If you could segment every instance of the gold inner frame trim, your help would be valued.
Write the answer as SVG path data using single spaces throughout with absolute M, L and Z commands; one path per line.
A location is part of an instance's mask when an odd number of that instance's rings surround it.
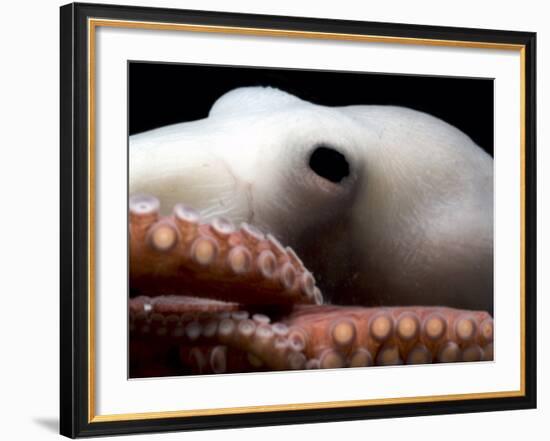
M 526 100 L 525 80 L 526 74 L 526 45 L 485 42 L 415 38 L 339 33 L 330 33 L 260 28 L 132 21 L 88 18 L 88 25 L 88 178 L 88 350 L 88 423 L 187 417 L 302 410 L 341 408 L 366 406 L 420 403 L 480 399 L 518 397 L 525 396 L 525 204 L 525 142 L 526 120 L 525 112 Z M 520 56 L 520 209 L 521 213 L 520 254 L 520 389 L 508 391 L 388 398 L 250 406 L 225 408 L 183 410 L 102 415 L 96 415 L 95 410 L 95 264 L 95 164 L 95 75 L 96 57 L 95 47 L 96 27 L 105 27 L 209 33 L 215 33 L 271 37 L 318 39 L 377 43 L 470 48 L 519 51 Z

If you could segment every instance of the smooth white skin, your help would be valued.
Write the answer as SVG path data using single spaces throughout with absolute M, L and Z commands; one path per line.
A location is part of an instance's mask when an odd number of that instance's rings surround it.
M 204 217 L 224 216 L 237 223 L 246 221 L 274 235 L 294 248 L 314 274 L 326 298 L 335 303 L 373 305 L 435 304 L 492 311 L 493 281 L 493 160 L 467 136 L 447 123 L 423 113 L 404 108 L 385 106 L 326 107 L 313 104 L 273 88 L 250 87 L 233 90 L 219 99 L 206 119 L 164 127 L 130 137 L 130 194 L 149 193 L 161 199 L 161 210 L 166 214 L 177 202 L 184 202 L 200 210 Z M 321 144 L 343 153 L 350 167 L 350 175 L 338 184 L 320 177 L 309 166 L 310 154 Z

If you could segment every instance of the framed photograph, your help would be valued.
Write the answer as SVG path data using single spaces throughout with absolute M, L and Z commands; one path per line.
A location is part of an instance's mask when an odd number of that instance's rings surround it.
M 61 8 L 61 434 L 73 437 L 532 408 L 536 406 L 535 33 L 71 3 Z

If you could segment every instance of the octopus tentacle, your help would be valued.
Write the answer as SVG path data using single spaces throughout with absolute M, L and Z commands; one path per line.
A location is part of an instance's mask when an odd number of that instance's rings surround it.
M 304 367 L 306 360 L 303 351 L 304 347 L 297 346 L 289 340 L 289 328 L 281 322 L 271 323 L 268 317 L 259 313 L 251 315 L 246 311 L 236 309 L 237 304 L 226 304 L 222 302 L 208 301 L 209 308 L 198 308 L 187 303 L 187 300 L 171 296 L 164 296 L 152 298 L 141 296 L 130 300 L 130 328 L 134 340 L 162 341 L 166 344 L 180 347 L 180 352 L 183 364 L 190 363 L 201 372 L 223 373 L 230 364 L 227 360 L 231 357 L 238 366 L 238 372 L 252 366 L 258 367 L 264 366 L 273 370 L 300 369 Z M 224 350 L 219 349 L 206 357 L 203 350 L 213 350 L 215 346 L 224 346 Z M 201 357 L 197 351 L 189 352 L 195 348 L 202 348 Z M 209 367 L 202 363 L 202 358 L 208 360 Z M 237 358 L 242 361 L 236 363 Z
M 251 315 L 234 304 L 210 301 L 210 307 L 198 311 L 183 301 L 173 303 L 174 298 L 159 297 L 155 298 L 139 297 L 130 301 L 130 322 L 134 337 L 154 339 L 179 348 L 182 363 L 191 367 L 194 373 L 244 372 L 264 369 L 277 370 L 356 367 L 376 365 L 421 364 L 425 363 L 492 360 L 493 326 L 492 319 L 486 312 L 461 310 L 439 307 L 407 307 L 373 308 L 325 306 L 298 306 L 281 321 L 272 323 L 268 317 L 258 313 Z
M 481 311 L 468 311 L 443 307 L 402 307 L 374 308 L 331 306 L 298 306 L 283 321 L 304 347 L 304 353 L 308 360 L 319 360 L 308 364 L 325 368 L 333 368 L 351 366 L 385 365 L 488 360 L 492 359 L 493 321 L 488 313 Z
M 147 295 L 174 294 L 195 295 L 199 291 L 201 296 L 237 302 L 247 305 L 267 305 L 322 304 L 322 296 L 313 276 L 303 265 L 292 250 L 285 248 L 270 234 L 265 235 L 254 227 L 244 224 L 237 228 L 228 220 L 221 218 L 214 219 L 211 223 L 202 223 L 197 212 L 183 205 L 176 205 L 172 216 L 160 217 L 158 200 L 152 197 L 140 195 L 131 197 L 129 205 L 130 216 L 130 283 L 133 291 Z

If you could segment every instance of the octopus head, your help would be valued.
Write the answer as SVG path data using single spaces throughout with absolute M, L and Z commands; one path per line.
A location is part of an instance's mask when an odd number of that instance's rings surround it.
M 218 99 L 205 119 L 171 126 L 132 136 L 130 142 L 130 193 L 152 193 L 161 199 L 161 210 L 167 210 L 177 202 L 183 202 L 197 208 L 205 218 L 225 217 L 237 223 L 247 222 L 272 233 L 287 244 L 296 245 L 306 232 L 321 225 L 325 228 L 342 218 L 342 214 L 351 207 L 362 179 L 363 164 L 358 141 L 357 125 L 352 119 L 335 108 L 318 106 L 276 89 L 250 87 L 233 90 Z

